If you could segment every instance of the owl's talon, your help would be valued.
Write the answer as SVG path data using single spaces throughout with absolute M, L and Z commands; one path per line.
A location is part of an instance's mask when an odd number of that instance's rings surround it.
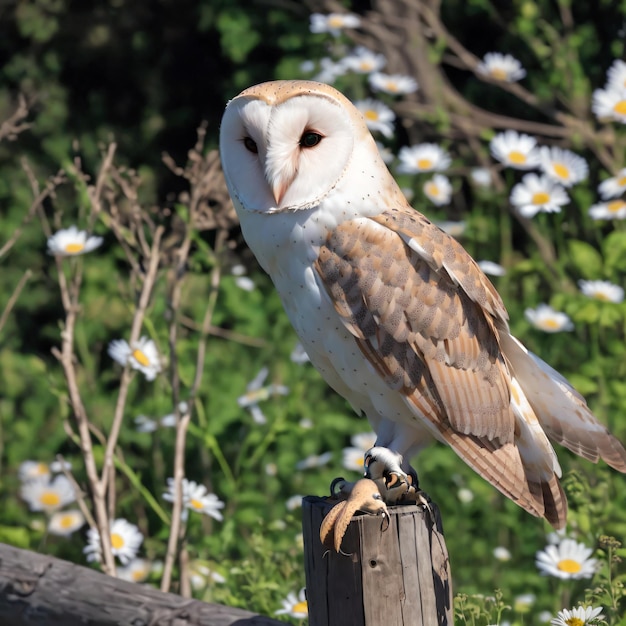
M 365 476 L 375 481 L 386 503 L 391 504 L 416 501 L 416 495 L 419 490 L 419 485 L 416 472 L 413 468 L 408 468 L 408 473 L 403 470 L 401 466 L 403 462 L 402 456 L 398 453 L 382 446 L 375 446 L 366 453 L 364 458 Z

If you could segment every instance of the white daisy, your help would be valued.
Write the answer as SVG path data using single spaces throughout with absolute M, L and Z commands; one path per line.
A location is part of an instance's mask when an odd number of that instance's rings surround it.
M 386 74 L 379 72 L 371 73 L 368 79 L 370 85 L 373 90 L 393 95 L 403 95 L 416 92 L 418 88 L 417 82 L 410 76 L 396 74 L 392 75 Z
M 481 270 L 486 274 L 496 276 L 504 276 L 506 273 L 506 269 L 501 265 L 492 261 L 486 260 L 482 260 L 477 263 Z
M 220 584 L 226 583 L 226 578 L 206 565 L 204 562 L 197 560 L 192 560 L 189 565 L 189 574 L 191 586 L 194 590 L 198 590 L 206 588 L 209 581 Z
M 235 278 L 235 282 L 236 286 L 245 291 L 250 292 L 254 290 L 256 286 L 254 282 L 250 277 L 246 276 L 239 276 Z
M 451 158 L 447 152 L 436 144 L 428 143 L 424 143 L 406 147 L 402 147 L 399 152 L 400 164 L 398 168 L 398 172 L 403 173 L 418 173 L 436 171 L 442 171 L 448 168 L 451 162 Z
M 119 518 L 114 520 L 110 526 L 110 541 L 113 555 L 118 557 L 123 566 L 134 559 L 143 541 L 143 536 L 136 525 L 132 524 L 123 518 Z M 87 532 L 87 545 L 83 550 L 88 561 L 101 561 L 102 557 L 102 553 L 100 537 L 98 530 L 94 528 L 90 528 Z
M 619 88 L 607 87 L 607 88 L 594 90 L 592 97 L 592 110 L 598 119 L 617 121 L 622 123 L 626 123 L 626 87 Z
M 491 186 L 492 182 L 492 178 L 490 170 L 488 168 L 479 167 L 473 168 L 470 172 L 470 178 L 474 184 L 480 187 L 487 187 Z
M 516 82 L 525 77 L 526 72 L 519 61 L 509 54 L 503 54 L 496 51 L 485 54 L 482 61 L 478 63 L 476 69 L 478 73 L 498 81 L 511 82 Z
M 527 613 L 536 601 L 536 595 L 531 593 L 528 593 L 519 595 L 514 598 L 513 610 L 519 613 Z
M 297 364 L 304 364 L 310 362 L 310 359 L 304 348 L 301 343 L 297 342 L 290 355 L 290 360 Z
M 573 579 L 592 578 L 597 568 L 597 560 L 590 557 L 593 551 L 582 543 L 578 543 L 574 540 L 566 538 L 557 545 L 549 545 L 543 550 L 536 553 L 536 564 L 541 573 L 563 579 Z
M 620 59 L 616 59 L 607 71 L 607 87 L 619 89 L 626 88 L 626 62 Z
M 350 440 L 353 446 L 358 448 L 364 452 L 368 451 L 371 448 L 375 445 L 376 439 L 376 433 L 370 431 L 366 431 L 368 432 L 357 433 L 351 436 Z
M 117 578 L 130 582 L 139 583 L 143 582 L 150 576 L 152 569 L 152 564 L 150 560 L 141 558 L 133 558 L 127 565 L 118 567 L 116 568 Z
M 597 280 L 579 280 L 578 283 L 581 291 L 585 296 L 605 302 L 620 303 L 624 300 L 624 289 L 620 286 L 607 281 Z
M 336 62 L 330 58 L 326 57 L 320 59 L 320 71 L 312 78 L 316 81 L 329 84 L 333 84 L 337 77 L 344 75 L 346 71 L 345 67 L 340 63 Z
M 522 182 L 515 185 L 512 190 L 510 197 L 510 202 L 518 211 L 524 217 L 531 218 L 539 212 L 560 212 L 562 206 L 569 203 L 569 198 L 564 188 L 546 176 L 540 176 L 534 173 L 528 173 L 522 178 Z
M 626 189 L 626 168 L 619 170 L 617 175 L 602 181 L 598 187 L 598 191 L 603 200 L 615 198 L 623 194 Z
M 342 450 L 342 465 L 345 469 L 362 473 L 364 472 L 364 450 L 354 447 L 347 447 Z
M 626 201 L 620 199 L 595 204 L 590 207 L 589 212 L 590 217 L 595 220 L 599 220 L 626 219 Z
M 384 55 L 376 53 L 360 45 L 349 55 L 341 61 L 345 68 L 352 71 L 363 74 L 367 74 L 381 70 L 386 65 L 386 59 Z
M 282 601 L 283 608 L 274 612 L 277 615 L 287 615 L 294 618 L 301 619 L 305 619 L 308 615 L 308 606 L 306 598 L 305 589 L 302 588 L 297 597 L 295 593 L 289 593 L 286 599 Z
M 449 203 L 452 195 L 452 186 L 449 180 L 445 175 L 439 174 L 435 174 L 432 178 L 426 181 L 423 186 L 423 192 L 431 202 L 437 206 L 441 206 Z
M 81 511 L 77 510 L 68 510 L 52 513 L 48 522 L 48 532 L 55 535 L 64 536 L 68 536 L 81 528 L 85 522 L 85 518 Z
M 395 119 L 395 114 L 388 106 L 381 102 L 370 98 L 354 102 L 355 107 L 360 111 L 363 116 L 370 131 L 380 131 L 386 138 L 391 138 L 394 133 L 394 127 L 393 123 Z
M 75 489 L 65 475 L 57 475 L 51 482 L 46 479 L 32 480 L 23 484 L 20 490 L 20 496 L 28 505 L 31 511 L 44 511 L 47 513 L 51 513 L 76 500 Z
M 470 489 L 466 488 L 460 488 L 457 493 L 457 498 L 458 496 L 459 501 L 465 504 L 468 504 L 472 502 L 474 498 L 474 493 Z
M 540 149 L 540 164 L 541 168 L 547 176 L 564 186 L 569 187 L 585 179 L 588 174 L 588 166 L 585 160 L 578 155 L 568 150 L 557 147 L 552 147 L 542 146 Z
M 315 468 L 324 466 L 331 460 L 332 456 L 332 452 L 328 452 L 318 455 L 311 455 L 307 457 L 301 461 L 297 462 L 295 466 L 298 470 Z
M 584 607 L 580 606 L 571 610 L 565 609 L 558 612 L 556 617 L 549 622 L 553 626 L 584 626 L 588 624 L 599 623 L 597 622 L 604 618 L 602 611 L 602 607 L 595 608 L 591 607 Z
M 300 495 L 301 494 L 296 494 L 287 499 L 286 504 L 286 508 L 290 511 L 294 511 L 302 506 L 302 500 L 304 496 Z
M 537 146 L 536 138 L 526 134 L 521 134 L 513 130 L 507 130 L 494 136 L 490 143 L 490 152 L 495 159 L 504 164 L 515 169 L 524 170 L 532 169 L 538 166 L 540 161 L 539 153 Z
M 512 556 L 510 552 L 507 548 L 502 546 L 499 546 L 493 549 L 493 555 L 498 561 L 505 562 L 511 560 Z
M 30 460 L 28 460 L 21 463 L 18 470 L 18 475 L 21 482 L 28 482 L 32 480 L 42 480 L 46 481 L 50 478 L 51 472 L 49 467 L 46 463 Z
M 182 478 L 182 493 L 183 519 L 186 520 L 188 510 L 207 515 L 219 521 L 223 521 L 223 516 L 220 510 L 224 508 L 225 504 L 214 493 L 208 493 L 207 487 L 198 483 Z M 163 494 L 163 498 L 168 501 L 174 502 L 176 498 L 176 493 L 175 482 L 173 478 L 167 478 L 168 485 L 167 492 Z
M 157 349 L 153 340 L 142 336 L 139 340 L 130 345 L 124 340 L 114 340 L 109 344 L 108 351 L 109 356 L 114 360 L 124 366 L 128 364 L 134 369 L 141 371 L 148 381 L 153 381 L 161 370 L 161 365 Z
M 553 333 L 573 330 L 574 326 L 569 317 L 564 313 L 556 311 L 547 304 L 539 304 L 536 309 L 527 308 L 525 311 L 525 317 L 534 327 L 545 332 Z
M 360 18 L 356 15 L 348 13 L 335 13 L 325 14 L 313 13 L 310 17 L 310 31 L 313 33 L 329 33 L 338 37 L 343 29 L 351 29 L 358 28 L 361 22 Z
M 71 472 L 72 466 L 71 462 L 64 460 L 60 461 L 54 461 L 50 463 L 49 468 L 52 473 L 61 473 L 65 471 Z
M 263 384 L 269 373 L 268 367 L 263 367 L 257 375 L 246 387 L 246 393 L 237 399 L 238 405 L 243 408 L 247 408 L 251 412 L 254 422 L 258 424 L 265 424 L 267 420 L 262 411 L 258 405 L 259 402 L 267 400 L 275 395 L 287 395 L 289 392 L 289 388 L 285 386 L 276 384 L 272 384 L 264 386 Z
M 92 251 L 100 246 L 103 241 L 102 237 L 92 236 L 88 236 L 87 231 L 79 231 L 77 227 L 73 225 L 66 229 L 59 230 L 47 240 L 47 250 L 49 254 L 59 256 L 74 256 L 84 254 Z

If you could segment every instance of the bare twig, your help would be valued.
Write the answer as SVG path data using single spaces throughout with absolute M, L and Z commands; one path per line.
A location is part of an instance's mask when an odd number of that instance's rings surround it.
M 16 139 L 18 135 L 31 127 L 31 123 L 24 122 L 29 112 L 27 103 L 25 98 L 21 93 L 18 97 L 18 102 L 16 110 L 4 121 L 0 125 L 0 141 L 5 139 L 12 141 Z
M 28 269 L 22 276 L 6 304 L 0 318 L 0 334 L 6 322 L 6 321 L 27 281 L 29 280 L 32 275 L 32 270 Z

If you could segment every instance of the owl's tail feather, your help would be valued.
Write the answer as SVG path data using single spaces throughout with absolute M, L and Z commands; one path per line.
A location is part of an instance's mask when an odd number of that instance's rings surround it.
M 626 473 L 626 451 L 623 446 L 591 412 L 584 399 L 570 384 L 566 379 L 538 357 L 528 350 L 516 339 L 505 332 L 500 332 L 501 347 L 511 368 L 546 435 L 553 441 L 564 446 L 576 454 L 597 464 L 599 458 L 618 471 Z
M 462 459 L 480 475 L 487 480 L 502 493 L 534 516 L 543 517 L 554 527 L 558 529 L 565 527 L 567 515 L 567 503 L 556 473 L 552 472 L 548 479 L 538 479 L 534 476 L 530 477 L 517 446 L 513 443 L 502 444 L 495 440 L 490 440 L 460 433 L 443 424 L 438 424 L 442 437 Z

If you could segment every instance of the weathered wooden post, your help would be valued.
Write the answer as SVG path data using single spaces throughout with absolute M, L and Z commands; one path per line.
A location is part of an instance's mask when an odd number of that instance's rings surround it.
M 439 511 L 436 505 L 402 505 L 389 507 L 390 518 L 388 526 L 380 517 L 358 513 L 353 517 L 343 541 L 341 554 L 322 546 L 319 536 L 320 524 L 332 505 L 323 498 L 309 496 L 303 499 L 303 524 L 306 582 L 310 626 L 453 626 L 453 614 L 450 566 Z

